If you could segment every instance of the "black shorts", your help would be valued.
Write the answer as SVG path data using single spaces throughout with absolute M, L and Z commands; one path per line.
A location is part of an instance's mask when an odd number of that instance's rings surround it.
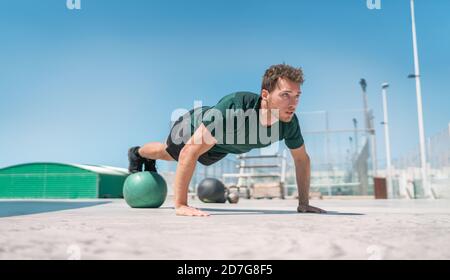
M 180 153 L 185 144 L 190 138 L 193 132 L 191 134 L 191 115 L 194 111 L 194 109 L 185 114 L 187 115 L 182 116 L 173 124 L 166 142 L 167 146 L 166 150 L 170 155 L 173 158 L 178 161 Z M 228 154 L 224 153 L 216 152 L 210 150 L 200 156 L 198 160 L 202 165 L 208 166 L 224 158 Z

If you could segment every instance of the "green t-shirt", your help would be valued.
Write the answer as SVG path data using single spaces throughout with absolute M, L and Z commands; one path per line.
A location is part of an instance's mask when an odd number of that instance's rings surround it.
M 219 142 L 210 150 L 214 152 L 239 154 L 247 152 L 255 148 L 261 148 L 266 147 L 277 141 L 284 140 L 287 147 L 293 149 L 301 147 L 304 143 L 297 116 L 295 114 L 290 122 L 284 122 L 278 121 L 269 127 L 261 125 L 259 119 L 259 115 L 261 100 L 260 95 L 250 92 L 237 92 L 224 96 L 214 107 L 206 107 L 196 108 L 191 115 L 192 134 L 202 122 L 215 138 Z

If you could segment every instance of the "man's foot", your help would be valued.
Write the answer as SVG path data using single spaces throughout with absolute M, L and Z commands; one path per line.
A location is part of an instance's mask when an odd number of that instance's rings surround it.
M 175 209 L 176 211 L 176 215 L 181 216 L 198 216 L 205 217 L 210 216 L 210 214 L 206 212 L 204 212 L 196 208 L 185 205 L 185 206 L 176 207 Z
M 144 162 L 144 158 L 139 155 L 138 151 L 140 147 L 136 146 L 137 147 L 133 147 L 128 150 L 128 155 L 129 165 L 128 170 L 130 173 L 134 173 L 141 172 L 142 170 L 142 166 Z
M 150 159 L 148 159 L 144 158 L 144 170 L 146 171 L 157 172 L 156 167 L 156 160 Z

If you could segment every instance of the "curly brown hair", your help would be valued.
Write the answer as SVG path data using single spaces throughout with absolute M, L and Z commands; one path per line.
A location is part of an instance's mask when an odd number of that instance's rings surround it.
M 285 78 L 290 80 L 301 85 L 304 83 L 303 70 L 300 68 L 295 68 L 284 63 L 270 66 L 265 72 L 262 83 L 262 90 L 266 90 L 272 92 L 275 88 L 280 77 L 281 78 Z

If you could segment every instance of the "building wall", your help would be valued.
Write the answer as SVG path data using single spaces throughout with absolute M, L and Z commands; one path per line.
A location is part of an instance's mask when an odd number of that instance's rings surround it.
M 123 185 L 126 178 L 126 176 L 100 174 L 99 177 L 100 178 L 99 185 L 99 198 L 123 198 Z

